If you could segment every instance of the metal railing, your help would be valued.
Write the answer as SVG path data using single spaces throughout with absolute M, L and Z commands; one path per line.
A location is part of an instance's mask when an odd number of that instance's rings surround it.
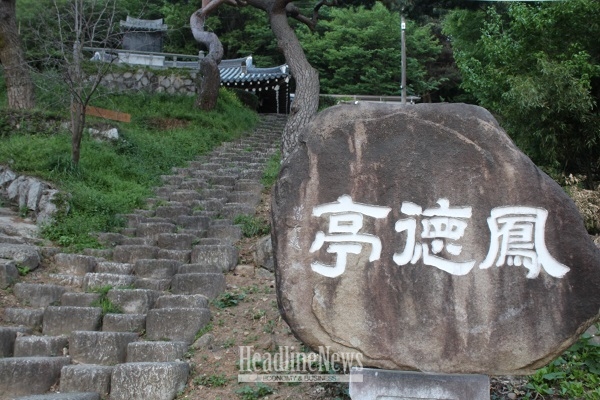
M 353 101 L 381 102 L 402 102 L 402 96 L 393 96 L 361 95 L 353 95 L 321 94 L 320 97 L 330 97 L 344 100 Z M 413 104 L 420 100 L 422 97 L 410 95 L 406 97 L 407 102 Z
M 103 48 L 87 47 L 83 47 L 83 50 L 95 53 L 114 55 L 123 54 L 129 54 L 147 56 L 165 57 L 165 67 L 180 68 L 198 68 L 199 60 L 204 57 L 204 52 L 200 51 L 198 55 L 181 54 L 158 52 L 150 52 L 119 49 Z

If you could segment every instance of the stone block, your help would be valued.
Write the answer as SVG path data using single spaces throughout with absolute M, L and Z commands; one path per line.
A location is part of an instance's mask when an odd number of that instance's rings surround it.
M 66 286 L 76 288 L 80 288 L 83 284 L 83 276 L 66 274 L 58 274 L 52 273 L 48 275 L 49 280 L 55 284 L 62 286 Z
M 134 267 L 134 272 L 136 276 L 141 278 L 164 279 L 171 279 L 178 269 L 181 264 L 180 262 L 174 260 L 164 259 L 149 259 L 147 260 L 136 260 Z
M 166 291 L 170 289 L 171 285 L 172 279 L 163 279 L 141 278 L 136 278 L 134 286 L 139 289 L 144 289 L 156 291 Z
M 226 285 L 225 278 L 222 273 L 216 273 L 212 274 L 208 273 L 200 274 L 193 273 L 191 274 L 178 274 L 174 276 L 171 285 L 172 294 L 202 294 L 212 300 L 225 291 Z
M 21 304 L 33 307 L 46 307 L 52 305 L 59 304 L 61 297 L 68 289 L 64 286 L 48 284 L 22 283 L 17 283 L 14 287 L 14 293 Z
M 146 331 L 147 339 L 152 340 L 161 340 L 182 341 L 189 345 L 193 342 L 196 334 L 201 329 L 210 321 L 210 311 L 207 309 L 185 308 L 163 308 L 150 310 L 147 315 L 146 324 Z
M 362 368 L 353 368 L 350 375 L 350 397 L 354 400 L 405 399 L 444 400 L 455 399 L 490 400 L 490 384 L 489 377 L 485 375 L 442 374 L 396 371 Z
M 38 248 L 37 247 L 25 244 L 10 244 L 0 243 L 0 259 L 13 260 L 17 265 L 28 268 L 32 271 L 36 269 L 40 265 L 41 259 Z
M 188 347 L 186 343 L 179 341 L 172 341 L 168 342 L 160 341 L 145 341 L 143 342 L 134 342 L 129 344 L 127 350 L 127 362 L 168 362 L 183 361 L 184 356 L 187 351 Z
M 19 277 L 19 272 L 14 261 L 8 260 L 0 259 L 0 289 L 5 289 L 14 284 L 18 281 Z
M 222 273 L 222 269 L 215 265 L 195 264 L 182 264 L 179 268 L 177 274 L 199 273 Z
M 92 307 L 92 304 L 100 300 L 101 294 L 99 293 L 70 292 L 65 292 L 61 297 L 61 306 L 80 307 Z
M 255 264 L 268 270 L 274 273 L 274 268 L 273 249 L 270 234 L 269 236 L 265 236 L 258 240 L 253 255 L 254 260 Z
M 173 400 L 186 385 L 189 373 L 189 364 L 182 362 L 175 362 L 171 363 L 127 363 L 116 366 L 111 377 L 111 400 Z
M 101 400 L 100 394 L 93 392 L 78 392 L 76 393 L 56 393 L 39 395 L 35 395 L 15 397 L 14 400 Z
M 88 365 L 69 365 L 62 368 L 60 382 L 60 391 L 64 394 L 72 392 L 94 392 L 98 394 L 103 398 L 107 398 L 110 391 L 110 381 L 114 366 Z
M 175 220 L 178 216 L 183 215 L 189 215 L 193 212 L 190 207 L 181 205 L 183 206 L 160 206 L 156 208 L 155 212 L 156 217 L 165 218 L 171 220 Z M 199 195 L 197 192 L 193 191 L 191 192 Z M 180 200 L 173 200 L 176 201 L 182 201 Z
M 31 330 L 27 328 L 23 327 L 0 327 L 0 358 L 5 357 L 12 357 L 14 354 L 14 347 L 17 336 L 25 334 L 30 334 Z
M 53 357 L 65 355 L 65 351 L 68 346 L 68 338 L 65 336 L 21 336 L 16 338 L 14 356 L 17 357 Z
M 139 223 L 136 229 L 136 237 L 150 237 L 156 240 L 161 233 L 174 233 L 176 230 L 176 226 L 171 223 Z
M 192 250 L 180 250 L 160 249 L 157 254 L 157 258 L 173 260 L 178 261 L 181 263 L 189 263 L 191 259 Z
M 87 291 L 100 288 L 109 286 L 113 288 L 126 287 L 132 287 L 135 281 L 135 277 L 128 275 L 115 274 L 105 273 L 89 273 L 84 276 L 83 285 L 83 290 Z
M 6 308 L 4 311 L 4 319 L 11 324 L 24 326 L 32 329 L 33 330 L 41 330 L 42 325 L 44 310 L 42 309 L 18 308 Z
M 105 314 L 102 325 L 102 330 L 108 332 L 131 332 L 142 333 L 145 329 L 146 314 Z
M 159 248 L 154 246 L 140 245 L 121 245 L 115 247 L 113 253 L 113 261 L 123 263 L 128 263 L 132 264 L 139 259 L 151 259 L 156 258 Z
M 98 262 L 95 257 L 76 254 L 71 254 L 61 253 L 54 256 L 54 264 L 60 269 L 61 273 L 82 276 L 90 272 L 94 272 Z
M 240 226 L 234 225 L 211 225 L 207 232 L 207 237 L 212 237 L 221 239 L 227 242 L 227 243 L 232 244 L 236 242 L 242 238 L 242 231 Z
M 64 335 L 68 335 L 72 332 L 78 330 L 85 330 L 94 331 L 99 329 L 101 325 L 102 313 L 102 309 L 98 307 L 92 307 L 50 306 L 45 309 L 43 320 L 43 326 L 42 331 L 44 335 L 53 336 Z
M 237 265 L 238 259 L 238 251 L 234 246 L 228 245 L 200 245 L 194 247 L 192 251 L 191 260 L 191 264 L 212 265 L 218 266 L 223 272 L 227 272 Z
M 119 307 L 125 314 L 145 314 L 153 307 L 156 300 L 162 293 L 153 290 L 143 289 L 113 289 L 108 292 L 107 297 L 111 302 Z
M 127 345 L 135 341 L 139 338 L 137 333 L 123 332 L 102 332 L 80 331 L 75 331 L 71 333 L 69 340 L 69 348 L 70 354 L 74 361 L 78 363 L 105 365 L 112 365 L 122 363 L 126 360 Z
M 156 245 L 162 249 L 177 250 L 192 250 L 193 245 L 197 244 L 199 238 L 193 235 L 182 233 L 164 233 L 159 235 L 157 241 Z
M 46 393 L 52 386 L 58 382 L 62 367 L 69 364 L 71 360 L 67 357 L 13 357 L 0 359 L 0 393 L 6 397 L 12 397 L 34 394 Z
M 156 302 L 154 306 L 156 308 L 209 308 L 209 300 L 206 296 L 198 294 L 193 295 L 167 295 L 159 297 Z
M 101 273 L 108 273 L 113 274 L 128 275 L 133 273 L 133 264 L 127 263 L 122 263 L 105 261 L 105 262 L 99 262 L 96 268 L 96 272 Z
M 208 228 L 210 219 L 204 216 L 190 215 L 179 215 L 175 220 L 178 226 L 180 226 L 185 229 L 194 229 L 200 231 L 206 231 Z

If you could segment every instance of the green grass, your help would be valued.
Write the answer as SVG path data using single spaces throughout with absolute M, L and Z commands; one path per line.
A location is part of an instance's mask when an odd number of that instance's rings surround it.
M 277 179 L 280 168 L 281 160 L 281 155 L 279 151 L 272 156 L 271 156 L 267 163 L 265 170 L 261 179 L 262 184 L 266 187 L 269 188 L 274 184 Z
M 270 233 L 270 223 L 261 218 L 256 216 L 244 215 L 238 215 L 234 217 L 233 223 L 241 226 L 242 232 L 244 236 L 249 238 L 252 237 L 266 235 Z
M 70 160 L 70 134 L 65 130 L 56 130 L 54 125 L 46 129 L 38 120 L 47 114 L 68 121 L 68 105 L 64 101 L 64 88 L 50 80 L 44 80 L 38 91 L 38 109 L 35 113 L 37 122 L 26 124 L 28 129 L 8 130 L 9 134 L 0 135 L 0 164 L 6 164 L 19 173 L 36 176 L 53 183 L 63 192 L 70 195 L 64 199 L 64 207 L 57 217 L 57 223 L 44 228 L 43 233 L 45 237 L 70 250 L 99 247 L 91 232 L 111 231 L 123 225 L 115 214 L 123 214 L 144 206 L 144 200 L 152 195 L 151 188 L 159 184 L 159 175 L 168 174 L 173 166 L 184 166 L 186 162 L 211 150 L 222 142 L 235 139 L 256 123 L 258 115 L 242 106 L 233 93 L 222 89 L 215 111 L 204 112 L 194 108 L 194 98 L 189 96 L 153 95 L 143 93 L 113 94 L 101 90 L 92 105 L 132 114 L 132 123 L 115 123 L 88 117 L 87 124 L 109 123 L 119 129 L 120 139 L 115 143 L 95 142 L 84 132 L 80 164 L 75 167 Z M 175 119 L 186 124 L 174 124 L 172 129 L 155 122 L 167 119 Z M 0 109 L 0 130 L 7 125 L 8 111 Z M 0 91 L 0 98 L 5 99 L 6 94 Z

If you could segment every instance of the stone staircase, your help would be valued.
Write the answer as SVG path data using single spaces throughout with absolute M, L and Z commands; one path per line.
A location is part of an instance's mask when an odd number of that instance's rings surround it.
M 101 233 L 97 236 L 107 249 L 86 251 L 84 255 L 58 253 L 51 256 L 49 283 L 16 283 L 11 289 L 20 306 L 3 309 L 3 324 L 0 328 L 0 400 L 17 399 L 54 399 L 171 400 L 185 387 L 190 369 L 184 354 L 210 320 L 209 302 L 225 290 L 225 273 L 237 266 L 238 252 L 234 245 L 242 236 L 241 228 L 233 223 L 235 215 L 255 213 L 263 187 L 260 182 L 266 162 L 278 148 L 286 119 L 280 115 L 263 115 L 256 131 L 234 142 L 226 143 L 211 153 L 189 163 L 189 167 L 173 169 L 172 175 L 162 177 L 163 185 L 155 190 L 155 197 L 148 199 L 148 208 L 124 216 L 127 226 L 118 233 Z

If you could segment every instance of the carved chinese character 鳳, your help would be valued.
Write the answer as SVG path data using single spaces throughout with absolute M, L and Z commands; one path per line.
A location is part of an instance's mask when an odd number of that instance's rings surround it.
M 317 262 L 311 264 L 312 270 L 327 277 L 338 277 L 345 271 L 348 254 L 358 254 L 362 251 L 363 243 L 367 243 L 371 245 L 369 260 L 371 262 L 378 260 L 381 255 L 382 246 L 381 241 L 377 236 L 359 232 L 363 226 L 363 216 L 375 218 L 385 218 L 392 208 L 380 206 L 355 203 L 349 195 L 341 195 L 336 202 L 315 206 L 311 215 L 318 217 L 330 213 L 328 235 L 321 231 L 317 232 L 310 249 L 311 254 L 321 248 L 325 242 L 332 242 L 327 248 L 327 252 L 337 254 L 335 265 L 328 265 Z
M 410 218 L 398 220 L 395 226 L 396 232 L 407 232 L 407 241 L 403 252 L 393 254 L 393 261 L 400 266 L 410 263 L 414 264 L 422 258 L 423 264 L 435 267 L 453 275 L 464 275 L 470 272 L 476 262 L 472 260 L 464 262 L 457 262 L 438 256 L 444 248 L 449 254 L 459 256 L 463 247 L 453 242 L 463 237 L 467 224 L 464 220 L 472 217 L 472 207 L 450 207 L 448 199 L 442 198 L 437 201 L 439 207 L 426 209 L 424 212 L 421 207 L 411 202 L 402 202 L 401 212 L 410 216 L 422 216 L 421 222 L 422 228 L 421 239 L 432 239 L 430 244 L 417 241 L 417 218 Z
M 526 278 L 536 278 L 539 274 L 542 267 L 551 277 L 562 278 L 570 269 L 553 258 L 550 254 L 545 243 L 545 225 L 548 214 L 546 210 L 540 208 L 517 206 L 511 207 L 500 207 L 492 209 L 491 216 L 487 219 L 491 234 L 491 242 L 488 254 L 484 261 L 479 265 L 480 269 L 487 269 L 493 265 L 500 266 L 507 265 L 524 266 L 528 271 Z

